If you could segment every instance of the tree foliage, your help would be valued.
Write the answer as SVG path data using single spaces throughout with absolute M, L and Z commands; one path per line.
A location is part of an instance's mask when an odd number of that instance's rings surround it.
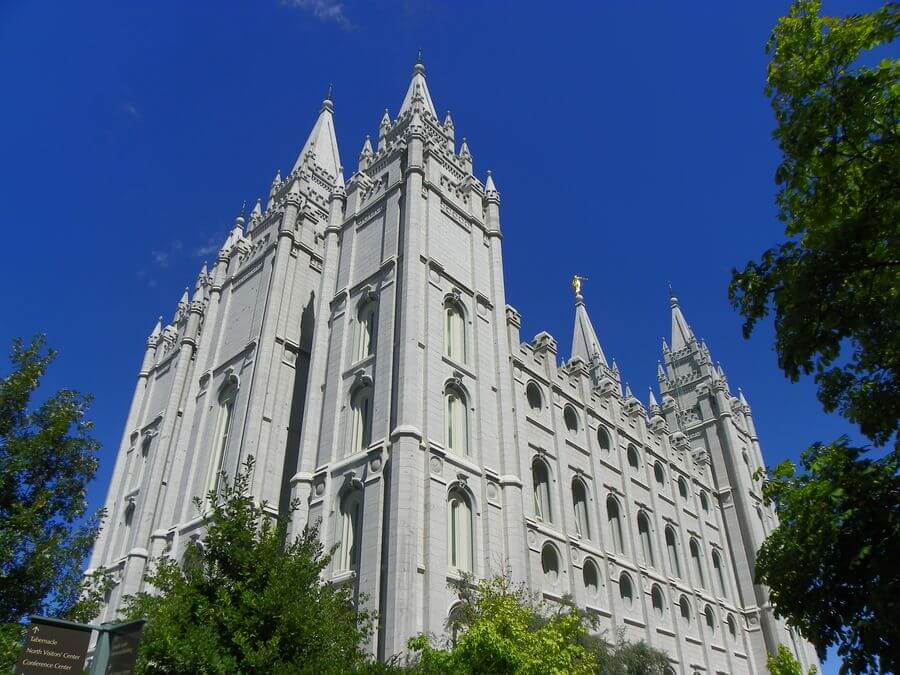
M 323 549 L 315 529 L 307 528 L 291 542 L 286 542 L 287 516 L 273 517 L 267 503 L 256 504 L 249 491 L 253 462 L 250 458 L 232 484 L 227 483 L 218 499 L 210 492 L 211 512 L 202 545 L 190 545 L 183 566 L 167 556 L 160 559 L 145 580 L 154 590 L 126 598 L 126 618 L 147 618 L 137 669 L 143 673 L 322 673 L 351 672 L 380 667 L 370 663 L 364 648 L 371 635 L 373 615 L 355 610 L 351 591 L 345 586 L 333 586 L 320 578 L 331 557 Z
M 786 646 L 779 643 L 776 654 L 769 655 L 766 666 L 767 665 L 770 675 L 815 675 L 817 669 L 812 665 L 806 674 L 804 674 L 801 665 Z
M 98 443 L 90 435 L 92 424 L 85 418 L 91 398 L 72 390 L 60 390 L 33 409 L 33 397 L 56 353 L 46 348 L 44 336 L 37 336 L 26 345 L 22 340 L 14 340 L 11 353 L 12 371 L 0 380 L 0 670 L 17 657 L 22 635 L 22 622 L 31 614 L 44 614 L 78 620 L 92 619 L 110 582 L 103 570 L 85 581 L 82 574 L 84 562 L 98 533 L 103 511 L 87 514 L 86 485 L 96 474 Z
M 456 641 L 446 640 L 437 643 L 423 635 L 410 640 L 409 647 L 418 657 L 414 670 L 428 674 L 452 673 L 462 675 L 478 673 L 530 674 L 547 673 L 599 673 L 613 675 L 663 673 L 668 661 L 664 654 L 642 643 L 630 644 L 618 639 L 614 645 L 589 633 L 595 625 L 590 617 L 566 602 L 554 609 L 536 599 L 522 586 L 516 586 L 506 574 L 472 584 L 471 578 L 455 585 L 461 602 L 453 616 L 451 628 L 457 635 Z
M 875 65 L 862 65 L 871 50 L 895 40 L 900 24 L 900 5 L 891 2 L 873 13 L 843 18 L 820 17 L 820 0 L 795 0 L 788 15 L 780 19 L 768 42 L 769 64 L 766 93 L 770 96 L 777 123 L 774 135 L 784 157 L 776 172 L 778 216 L 785 223 L 788 240 L 733 273 L 729 294 L 733 305 L 745 317 L 744 334 L 748 337 L 759 320 L 774 311 L 778 365 L 795 382 L 801 374 L 815 374 L 819 398 L 826 411 L 840 411 L 877 445 L 886 444 L 897 431 L 900 417 L 900 142 L 897 123 L 900 118 L 900 60 L 887 57 Z
M 879 664 L 888 673 L 900 670 L 900 478 L 900 460 L 895 453 L 876 460 L 862 457 L 863 450 L 849 446 L 845 438 L 831 445 L 816 444 L 801 455 L 802 473 L 789 461 L 778 466 L 762 486 L 765 500 L 777 503 L 780 524 L 765 541 L 758 554 L 756 565 L 757 582 L 768 585 L 776 614 L 785 617 L 816 647 L 821 658 L 829 647 L 836 646 L 848 672 L 869 672 Z

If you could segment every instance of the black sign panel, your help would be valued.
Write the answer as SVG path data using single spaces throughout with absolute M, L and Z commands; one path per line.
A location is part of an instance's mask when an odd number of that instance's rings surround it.
M 24 675 L 64 674 L 69 673 L 80 675 L 83 671 L 91 635 L 91 629 L 42 623 L 34 619 L 28 628 L 25 643 L 14 673 Z
M 106 675 L 132 675 L 138 652 L 138 647 L 141 639 L 144 626 L 144 621 L 138 621 L 110 631 L 109 636 L 109 658 L 106 670 Z

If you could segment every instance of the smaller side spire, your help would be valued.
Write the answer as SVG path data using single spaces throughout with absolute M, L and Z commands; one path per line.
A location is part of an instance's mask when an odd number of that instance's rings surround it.
M 459 158 L 464 168 L 468 173 L 472 173 L 473 163 L 473 158 L 466 139 L 464 136 L 459 153 Z
M 149 338 L 156 339 L 160 336 L 162 329 L 162 323 L 163 317 L 160 315 L 157 320 L 155 325 L 149 337 Z
M 680 308 L 677 297 L 671 293 L 671 286 L 670 289 L 670 302 L 672 314 L 672 351 L 679 351 L 688 345 L 695 337 Z
M 659 409 L 659 405 L 651 387 L 649 390 L 648 404 L 651 411 Z
M 581 291 L 581 282 L 585 278 L 576 276 L 572 279 L 572 284 L 576 297 L 575 321 L 571 354 L 571 358 L 578 358 L 588 365 L 594 385 L 599 384 L 601 372 L 601 366 L 607 366 L 607 362 L 594 328 L 586 309 Z
M 370 136 L 367 134 L 361 151 L 359 157 L 359 171 L 364 172 L 369 166 L 374 153 L 373 152 Z

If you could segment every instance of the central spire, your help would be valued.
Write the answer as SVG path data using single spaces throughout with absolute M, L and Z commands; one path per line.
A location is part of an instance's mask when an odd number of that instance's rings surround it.
M 425 77 L 425 69 L 420 50 L 417 61 L 413 70 L 413 76 L 402 104 L 399 111 L 398 116 L 412 109 L 417 101 L 421 101 L 422 106 L 435 118 L 437 117 L 436 112 L 427 84 Z
M 673 294 L 670 286 L 670 301 L 672 313 L 671 351 L 677 351 L 684 348 L 694 339 L 694 335 L 683 314 L 680 308 L 677 297 Z
M 586 310 L 583 296 L 581 292 L 583 283 L 588 278 L 576 275 L 572 280 L 571 284 L 575 293 L 576 307 L 575 322 L 571 354 L 572 358 L 579 358 L 591 367 L 592 374 L 596 377 L 597 367 L 601 364 L 606 367 L 607 363 L 594 328 Z
M 341 165 L 340 157 L 337 143 L 333 115 L 332 88 L 330 84 L 328 91 L 323 101 L 318 118 L 311 132 L 298 156 L 293 168 L 292 173 L 302 165 L 306 156 L 310 152 L 314 153 L 316 163 L 332 176 L 336 176 Z

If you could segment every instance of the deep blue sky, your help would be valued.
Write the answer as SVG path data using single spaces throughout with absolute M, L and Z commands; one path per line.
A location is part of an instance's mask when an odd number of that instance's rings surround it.
M 89 493 L 94 505 L 102 502 L 147 334 L 160 313 L 170 318 L 184 286 L 192 283 L 201 264 L 223 240 L 241 204 L 265 195 L 276 168 L 289 170 L 332 81 L 341 156 L 351 174 L 365 133 L 375 135 L 384 107 L 397 112 L 418 50 L 423 48 L 429 84 L 438 111 L 452 110 L 458 139 L 468 137 L 479 177 L 491 168 L 501 192 L 508 302 L 523 314 L 523 339 L 548 329 L 568 357 L 573 317 L 570 275 L 589 275 L 584 295 L 604 348 L 642 399 L 654 379 L 661 338 L 670 331 L 666 281 L 671 281 L 691 324 L 751 402 L 769 464 L 794 456 L 810 443 L 854 431 L 839 418 L 822 414 L 811 383 L 789 384 L 776 366 L 769 325 L 745 342 L 725 294 L 730 270 L 782 239 L 782 226 L 775 220 L 773 172 L 780 156 L 770 137 L 774 119 L 763 95 L 766 38 L 788 1 L 711 2 L 471 3 L 429 0 L 360 3 L 319 0 L 224 2 L 71 2 L 4 0 L 0 5 L 0 202 L 5 210 L 1 343 L 4 350 L 13 336 L 45 332 L 60 355 L 46 382 L 93 392 L 96 433 L 103 445 L 101 470 Z M 875 1 L 825 0 L 825 11 L 839 14 L 876 7 Z M 837 672 L 833 658 L 824 671 Z

